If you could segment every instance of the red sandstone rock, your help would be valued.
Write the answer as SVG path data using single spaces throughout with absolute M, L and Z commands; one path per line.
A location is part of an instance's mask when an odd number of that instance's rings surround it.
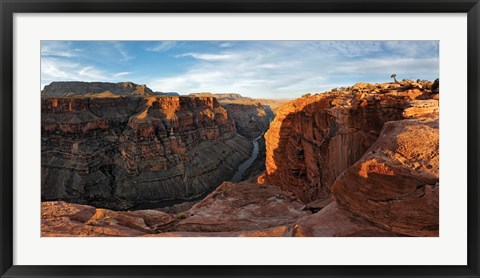
M 281 190 L 275 186 L 260 186 L 257 184 L 252 184 L 244 183 L 236 184 L 228 182 L 224 182 L 221 186 L 185 213 L 186 219 L 180 221 L 174 226 L 174 231 L 195 232 L 220 232 L 243 231 L 255 231 L 264 230 L 276 226 L 286 225 L 293 222 L 300 217 L 310 213 L 303 210 L 304 204 L 297 200 L 295 196 Z
M 288 237 L 292 235 L 292 229 L 291 225 L 289 226 L 278 226 L 264 229 L 248 231 L 221 232 L 169 232 L 153 234 L 145 235 L 145 237 Z
M 438 236 L 439 210 L 438 196 L 439 190 L 439 143 L 438 118 L 421 118 L 417 119 L 390 122 L 386 123 L 379 138 L 360 160 L 347 170 L 337 179 L 332 187 L 332 192 L 338 203 L 350 211 L 383 227 L 394 232 L 417 236 Z
M 156 229 L 162 228 L 171 224 L 175 221 L 174 217 L 163 212 L 151 210 L 129 211 L 114 211 L 103 209 L 97 209 L 93 207 L 84 205 L 73 204 L 58 201 L 54 202 L 42 202 L 42 236 L 45 237 L 92 236 L 96 237 L 105 236 L 141 236 L 150 233 L 156 233 Z
M 60 89 L 48 88 L 42 101 L 42 200 L 59 199 L 91 204 L 96 206 L 120 209 L 130 208 L 140 203 L 172 199 L 188 199 L 198 197 L 212 190 L 222 182 L 231 178 L 238 166 L 250 156 L 252 145 L 250 141 L 237 135 L 234 122 L 226 110 L 212 97 L 157 96 L 146 94 L 110 97 L 90 97 L 84 96 L 52 97 L 46 96 L 61 94 Z M 87 91 L 103 90 L 105 85 L 119 87 L 108 83 L 101 83 L 99 88 L 93 87 Z M 127 91 L 136 90 L 127 86 Z M 125 87 L 120 86 L 120 92 Z
M 270 121 L 274 116 L 271 106 L 279 102 L 280 101 L 266 100 L 258 100 L 247 97 L 244 97 L 239 94 L 227 93 L 222 94 L 202 93 L 194 93 L 189 96 L 204 97 L 215 97 L 224 108 L 228 111 L 230 116 L 234 119 L 237 132 L 241 135 L 251 139 L 255 138 L 263 134 L 268 129 Z
M 262 182 L 280 186 L 283 190 L 294 192 L 303 202 L 308 202 L 329 197 L 331 186 L 342 172 L 356 162 L 377 139 L 384 124 L 389 121 L 399 120 L 409 117 L 418 117 L 438 114 L 438 100 L 416 100 L 416 97 L 434 97 L 430 90 L 431 82 L 416 83 L 409 81 L 402 81 L 402 83 L 376 84 L 359 83 L 342 91 L 336 90 L 326 93 L 303 97 L 295 100 L 279 108 L 276 116 L 265 136 L 266 140 L 266 174 Z
M 337 204 L 333 202 L 319 212 L 318 213 L 302 217 L 293 226 L 292 236 L 297 237 L 369 237 L 398 236 L 398 235 L 373 224 L 373 223 L 358 216 L 347 210 L 339 208 Z

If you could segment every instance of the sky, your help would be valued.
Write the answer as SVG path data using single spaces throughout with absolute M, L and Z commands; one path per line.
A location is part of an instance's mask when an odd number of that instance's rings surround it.
M 239 93 L 245 96 L 256 98 L 295 98 L 308 93 L 316 93 L 326 91 L 336 87 L 347 87 L 359 82 L 383 83 L 391 81 L 390 74 L 397 74 L 397 79 L 420 79 L 433 80 L 439 77 L 439 41 L 41 41 L 41 88 L 55 81 L 89 81 L 118 82 L 129 81 L 139 84 L 145 84 L 154 91 L 186 94 L 198 92 L 227 93 Z

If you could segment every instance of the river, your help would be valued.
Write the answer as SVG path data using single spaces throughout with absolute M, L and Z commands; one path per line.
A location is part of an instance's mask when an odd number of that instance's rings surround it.
M 250 158 L 241 164 L 237 169 L 234 175 L 231 180 L 232 182 L 236 182 L 237 183 L 242 181 L 243 180 L 243 176 L 245 172 L 252 164 L 257 158 L 259 152 L 259 148 L 258 141 L 263 135 L 263 134 L 252 140 L 253 146 L 253 150 Z
M 237 169 L 234 175 L 231 180 L 233 182 L 238 182 L 242 181 L 244 174 L 252 164 L 257 158 L 259 153 L 259 148 L 258 139 L 262 138 L 263 134 L 252 140 L 253 150 L 250 158 L 241 164 Z M 165 200 L 154 202 L 148 202 L 140 204 L 134 207 L 133 210 L 151 209 L 168 207 L 186 202 L 197 201 L 201 200 L 212 192 L 208 192 L 203 195 L 199 197 L 189 200 L 179 199 L 169 200 Z

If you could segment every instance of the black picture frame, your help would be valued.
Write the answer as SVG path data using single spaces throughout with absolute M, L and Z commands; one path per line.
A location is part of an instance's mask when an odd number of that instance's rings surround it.
M 480 277 L 479 264 L 479 204 L 480 199 L 479 190 L 479 143 L 480 104 L 479 99 L 479 36 L 479 23 L 480 5 L 478 0 L 370 0 L 366 1 L 352 0 L 233 0 L 229 1 L 211 0 L 119 0 L 115 1 L 105 0 L 100 1 L 86 0 L 0 0 L 1 20 L 1 55 L 0 82 L 1 86 L 0 99 L 0 176 L 1 180 L 0 195 L 0 277 L 225 277 L 229 276 L 236 277 Z M 12 150 L 15 143 L 13 134 L 13 13 L 48 13 L 136 13 L 173 12 L 190 13 L 194 12 L 229 13 L 368 13 L 467 13 L 468 39 L 468 202 L 468 264 L 463 266 L 279 266 L 43 266 L 13 265 L 13 163 L 14 159 Z

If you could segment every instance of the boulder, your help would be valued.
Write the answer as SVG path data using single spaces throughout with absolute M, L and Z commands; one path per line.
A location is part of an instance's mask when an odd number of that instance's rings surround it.
M 378 139 L 359 161 L 345 171 L 335 182 L 332 187 L 332 193 L 340 206 L 388 230 L 398 233 L 414 236 L 438 236 L 439 214 L 439 146 L 438 117 L 395 121 L 386 123 Z

